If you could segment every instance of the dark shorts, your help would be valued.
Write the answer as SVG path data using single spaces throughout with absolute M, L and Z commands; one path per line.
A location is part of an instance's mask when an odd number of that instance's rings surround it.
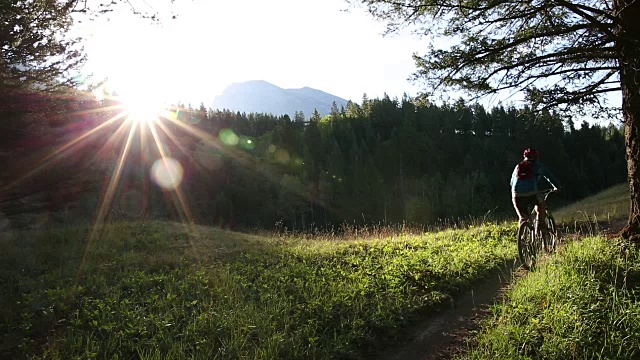
M 524 218 L 527 218 L 534 206 L 541 204 L 544 201 L 539 193 L 534 195 L 526 196 L 513 197 L 513 203 L 519 215 Z

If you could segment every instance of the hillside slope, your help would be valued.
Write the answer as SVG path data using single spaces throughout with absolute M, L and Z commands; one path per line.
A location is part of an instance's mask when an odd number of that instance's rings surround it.
M 248 235 L 203 226 L 187 227 L 177 223 L 146 222 L 142 223 L 119 223 L 106 226 L 95 241 L 87 241 L 89 228 L 75 227 L 39 232 L 25 232 L 0 240 L 0 304 L 0 358 L 41 358 L 64 359 L 78 358 L 209 359 L 215 358 L 292 359 L 367 358 L 403 338 L 403 330 L 422 315 L 450 305 L 451 298 L 515 256 L 516 250 L 512 238 L 513 228 L 492 225 L 463 230 L 417 235 L 400 234 L 391 238 L 323 240 Z
M 622 220 L 628 218 L 629 214 L 629 188 L 628 184 L 624 183 L 612 187 L 587 198 L 559 209 L 553 212 L 557 221 L 562 221 L 566 222 L 575 221 L 607 221 Z

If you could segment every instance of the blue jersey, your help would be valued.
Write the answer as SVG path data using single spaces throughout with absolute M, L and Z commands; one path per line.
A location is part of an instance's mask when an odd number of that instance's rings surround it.
M 533 166 L 533 174 L 535 175 L 528 179 L 522 179 L 518 178 L 518 165 L 516 165 L 512 174 L 510 185 L 512 194 L 516 196 L 524 196 L 533 195 L 538 193 L 538 182 L 541 177 L 543 177 L 555 188 L 559 187 L 557 179 L 551 173 L 540 161 L 534 161 Z

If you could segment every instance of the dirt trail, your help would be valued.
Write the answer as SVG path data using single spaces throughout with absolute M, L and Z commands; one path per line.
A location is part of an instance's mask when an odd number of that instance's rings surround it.
M 502 298 L 509 287 L 518 279 L 526 275 L 527 271 L 519 267 L 518 261 L 514 260 L 504 264 L 500 269 L 494 271 L 483 280 L 472 286 L 467 292 L 457 296 L 450 308 L 441 311 L 426 318 L 410 329 L 407 341 L 398 345 L 398 347 L 388 349 L 378 356 L 378 360 L 422 360 L 449 359 L 464 352 L 467 348 L 467 341 L 473 341 L 473 331 L 478 330 L 480 321 L 490 315 L 490 307 Z M 625 224 L 627 220 L 621 220 L 594 224 L 583 224 L 572 229 L 565 228 L 563 242 L 577 239 L 587 234 L 606 234 L 616 233 Z
M 478 328 L 478 321 L 490 315 L 490 306 L 500 299 L 513 281 L 527 272 L 516 267 L 516 261 L 511 261 L 489 275 L 483 280 L 472 286 L 467 292 L 457 296 L 450 308 L 441 311 L 428 317 L 413 327 L 409 332 L 408 342 L 401 344 L 398 348 L 388 349 L 377 358 L 381 360 L 420 360 L 447 359 L 459 354 L 466 349 L 466 341 L 471 338 L 472 332 Z

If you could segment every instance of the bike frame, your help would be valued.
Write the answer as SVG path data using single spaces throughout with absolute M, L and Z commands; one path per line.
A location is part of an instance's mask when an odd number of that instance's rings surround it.
M 521 262 L 528 268 L 533 269 L 538 254 L 542 253 L 543 247 L 549 252 L 554 252 L 557 240 L 557 235 L 555 232 L 555 223 L 552 215 L 546 205 L 548 196 L 556 190 L 550 189 L 541 192 L 545 206 L 546 220 L 547 218 L 552 228 L 547 227 L 543 230 L 547 233 L 547 238 L 539 230 L 540 225 L 538 216 L 534 206 L 530 213 L 529 217 L 525 219 L 525 223 L 521 224 L 518 230 L 518 249 Z
M 557 191 L 556 190 L 552 189 L 551 189 L 547 190 L 545 190 L 540 192 L 543 196 L 543 202 L 545 205 L 545 212 L 548 217 L 550 215 L 550 211 L 548 209 L 547 203 L 547 199 L 550 194 Z M 535 210 L 535 205 L 534 207 L 531 211 L 529 218 L 532 218 L 532 216 L 536 216 L 536 221 L 538 221 L 537 216 L 537 214 Z

